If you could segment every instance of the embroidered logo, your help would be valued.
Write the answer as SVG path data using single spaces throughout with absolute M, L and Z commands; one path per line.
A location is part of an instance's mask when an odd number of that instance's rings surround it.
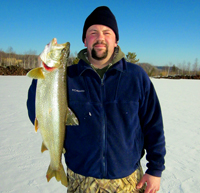
M 80 93 L 81 92 L 85 92 L 85 90 L 82 90 L 72 89 L 72 92 L 76 92 Z

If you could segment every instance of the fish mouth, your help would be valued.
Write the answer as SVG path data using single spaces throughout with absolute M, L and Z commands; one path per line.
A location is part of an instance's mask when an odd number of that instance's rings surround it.
M 47 66 L 43 61 L 42 64 L 45 69 L 46 70 L 50 72 L 54 70 L 55 69 L 57 68 L 55 67 L 51 67 Z

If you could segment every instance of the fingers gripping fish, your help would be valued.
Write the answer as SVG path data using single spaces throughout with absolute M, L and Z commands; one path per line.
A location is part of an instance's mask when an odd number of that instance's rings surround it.
M 48 182 L 53 176 L 64 185 L 67 186 L 67 179 L 61 160 L 63 151 L 63 147 L 65 134 L 65 125 L 77 125 L 79 124 L 77 119 L 73 112 L 69 108 L 67 102 L 67 94 L 66 73 L 67 67 L 66 65 L 70 50 L 70 43 L 58 44 L 55 37 L 45 48 L 43 52 L 40 54 L 41 62 L 42 66 L 34 69 L 28 72 L 27 76 L 36 79 L 38 79 L 37 83 L 36 96 L 36 108 L 35 131 L 37 131 L 39 127 L 42 137 L 43 141 L 41 151 L 49 150 L 50 157 L 51 161 L 46 175 Z

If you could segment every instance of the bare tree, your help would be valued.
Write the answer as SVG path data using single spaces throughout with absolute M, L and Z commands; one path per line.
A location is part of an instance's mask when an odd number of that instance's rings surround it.
M 198 69 L 198 59 L 196 57 L 195 62 L 193 65 L 193 70 L 195 74 L 196 75 L 197 75 Z
M 31 50 L 30 48 L 30 50 L 24 53 L 23 62 L 23 64 L 24 68 L 28 68 L 29 69 L 34 68 L 38 66 L 38 60 L 37 60 L 38 58 L 36 54 L 36 51 L 35 50 Z
M 172 62 L 170 62 L 168 67 L 168 71 L 167 76 L 169 76 L 172 65 Z
M 12 61 L 11 57 L 13 52 L 14 52 L 12 47 L 10 46 L 7 51 L 9 55 L 7 56 L 9 56 L 7 64 L 10 66 L 11 64 L 12 66 Z
M 180 75 L 182 70 L 182 66 L 181 63 L 178 63 L 177 67 L 178 65 L 178 75 Z
M 190 76 L 191 75 L 190 70 L 191 72 L 191 64 L 192 63 L 188 62 L 187 67 L 188 75 Z
M 3 52 L 1 48 L 0 50 L 0 66 L 2 65 L 2 61 L 3 61 L 2 57 L 3 53 L 2 55 Z
M 182 66 L 183 75 L 185 75 L 186 71 L 187 66 L 186 68 L 186 62 L 184 60 Z
M 30 68 L 34 68 L 37 67 L 37 57 L 35 57 L 37 52 L 34 50 L 29 50 L 30 62 Z

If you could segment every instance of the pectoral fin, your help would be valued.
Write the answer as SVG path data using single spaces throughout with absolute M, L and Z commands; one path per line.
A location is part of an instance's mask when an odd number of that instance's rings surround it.
M 27 75 L 29 77 L 35 79 L 44 79 L 45 77 L 42 69 L 44 69 L 42 67 L 38 67 L 38 68 L 33 69 L 28 72 Z
M 70 108 L 68 107 L 66 118 L 66 125 L 79 125 L 78 119 L 77 118 Z
M 41 151 L 42 153 L 47 150 L 48 150 L 44 143 L 42 141 Z

